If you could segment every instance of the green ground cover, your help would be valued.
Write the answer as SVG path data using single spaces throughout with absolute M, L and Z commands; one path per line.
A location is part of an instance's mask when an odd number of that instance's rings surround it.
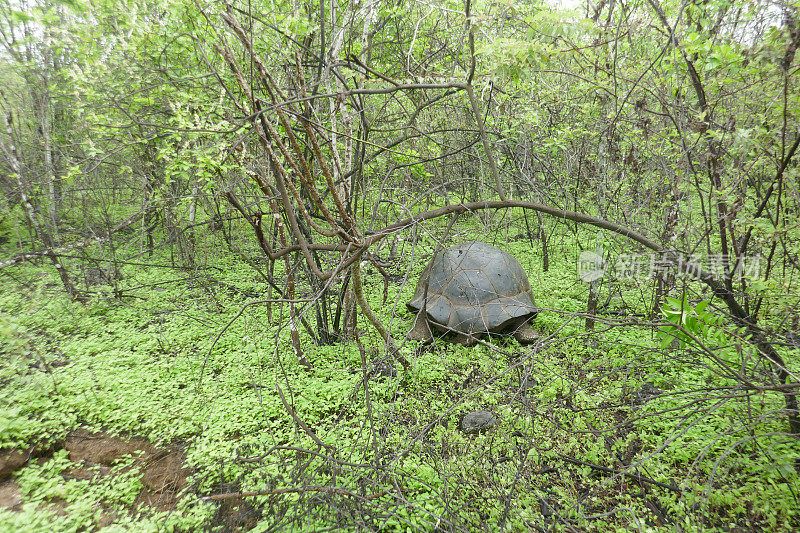
M 793 530 L 797 524 L 796 495 L 800 485 L 792 464 L 799 446 L 786 436 L 779 394 L 736 394 L 737 380 L 724 378 L 709 356 L 690 346 L 667 345 L 645 318 L 647 307 L 635 282 L 617 281 L 611 307 L 624 305 L 629 317 L 616 325 L 601 324 L 588 333 L 578 313 L 586 310 L 586 285 L 576 279 L 574 260 L 580 248 L 567 241 L 554 245 L 550 271 L 541 273 L 541 259 L 526 239 L 508 244 L 528 272 L 542 313 L 534 322 L 543 340 L 528 348 L 493 337 L 493 343 L 468 348 L 440 342 L 427 349 L 408 341 L 400 349 L 414 367 L 391 376 L 365 375 L 357 342 L 315 347 L 306 335 L 301 337 L 313 370 L 298 365 L 285 327 L 267 321 L 262 305 L 252 305 L 233 323 L 242 306 L 266 294 L 266 285 L 256 279 L 248 266 L 222 253 L 196 273 L 141 267 L 125 267 L 121 300 L 101 286 L 88 304 L 70 302 L 59 291 L 54 273 L 33 264 L 1 278 L 0 317 L 0 450 L 48 449 L 12 475 L 24 504 L 0 512 L 0 525 L 6 529 L 30 531 L 227 529 L 220 503 L 203 497 L 228 490 L 246 492 L 303 487 L 336 487 L 346 492 L 304 491 L 257 495 L 242 499 L 249 512 L 248 527 L 310 530 L 366 524 L 378 530 L 429 530 L 436 527 L 520 530 L 535 527 L 606 529 L 748 529 Z M 108 473 L 81 480 L 64 473 L 75 467 L 62 443 L 78 428 L 115 436 L 137 436 L 158 445 L 182 444 L 191 474 L 169 510 L 136 503 L 143 476 L 130 455 L 112 464 Z M 365 282 L 370 303 L 399 340 L 412 321 L 405 307 L 424 262 L 394 265 L 410 282 L 389 284 L 385 303 L 381 277 L 368 271 Z M 490 410 L 499 420 L 494 430 L 467 436 L 458 428 L 461 415 L 473 410 Z M 362 317 L 360 342 L 368 364 L 386 357 L 378 338 Z M 749 348 L 729 343 L 711 348 L 734 366 Z M 634 396 L 647 381 L 663 394 L 640 404 Z M 620 474 L 621 470 L 672 486 L 675 491 Z M 298 428 L 277 390 L 310 430 Z M 424 257 L 432 247 L 426 243 L 417 251 Z

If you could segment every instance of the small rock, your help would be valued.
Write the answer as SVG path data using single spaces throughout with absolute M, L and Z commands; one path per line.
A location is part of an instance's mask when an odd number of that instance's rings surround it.
M 635 391 L 632 395 L 632 400 L 635 405 L 641 405 L 663 393 L 661 389 L 655 387 L 653 382 L 645 382 L 639 390 Z
M 546 499 L 540 499 L 540 506 L 542 515 L 547 518 L 555 514 L 555 511 L 551 502 Z
M 89 285 L 96 285 L 104 283 L 107 280 L 105 272 L 101 269 L 97 267 L 90 267 L 85 270 L 84 274 L 85 282 Z
M 497 420 L 494 414 L 489 411 L 480 410 L 467 413 L 462 419 L 460 425 L 461 430 L 468 434 L 473 434 L 488 430 L 496 426 Z
M 529 376 L 521 379 L 519 390 L 523 393 L 527 393 L 531 389 L 535 388 L 538 384 L 535 378 Z

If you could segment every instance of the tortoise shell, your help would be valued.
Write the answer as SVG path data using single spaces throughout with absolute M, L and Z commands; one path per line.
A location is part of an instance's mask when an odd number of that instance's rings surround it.
M 418 313 L 424 309 L 428 325 L 469 335 L 504 331 L 515 329 L 536 316 L 538 312 L 526 273 L 516 259 L 505 251 L 491 245 L 477 241 L 451 247 L 440 251 L 435 255 L 420 277 L 413 299 L 407 303 L 408 310 Z

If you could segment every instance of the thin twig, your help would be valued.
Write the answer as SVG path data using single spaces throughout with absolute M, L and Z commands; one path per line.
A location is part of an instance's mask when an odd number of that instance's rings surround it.
M 366 496 L 358 495 L 344 489 L 338 487 L 334 487 L 311 485 L 313 486 L 275 489 L 243 492 L 225 493 L 202 497 L 201 501 L 216 501 L 234 498 L 241 498 L 266 495 L 312 492 L 324 492 L 348 496 L 355 498 L 367 500 L 379 498 L 394 491 L 385 490 L 379 493 Z

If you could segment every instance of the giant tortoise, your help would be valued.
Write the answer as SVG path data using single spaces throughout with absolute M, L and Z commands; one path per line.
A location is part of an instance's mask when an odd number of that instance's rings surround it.
M 413 299 L 407 303 L 408 309 L 416 315 L 414 328 L 406 335 L 409 339 L 429 342 L 433 340 L 432 330 L 453 334 L 452 341 L 468 345 L 476 343 L 475 338 L 490 333 L 512 333 L 520 343 L 535 342 L 537 335 L 528 323 L 538 312 L 526 273 L 515 258 L 501 249 L 482 242 L 475 241 L 447 248 L 436 253 L 420 277 Z

